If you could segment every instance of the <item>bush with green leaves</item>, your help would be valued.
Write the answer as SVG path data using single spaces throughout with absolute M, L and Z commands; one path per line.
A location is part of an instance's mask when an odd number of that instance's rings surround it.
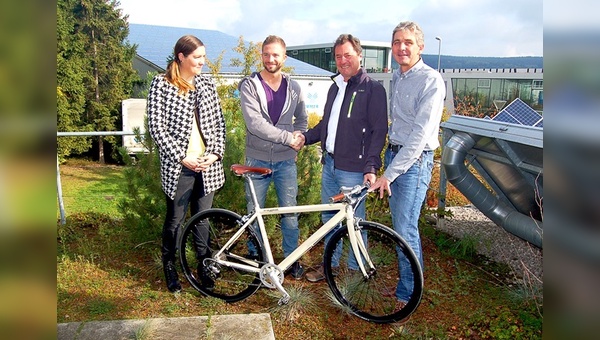
M 166 212 L 165 195 L 162 190 L 160 176 L 160 164 L 157 147 L 149 134 L 147 127 L 147 118 L 144 123 L 146 127 L 145 133 L 141 134 L 139 128 L 134 128 L 136 142 L 140 142 L 146 152 L 137 153 L 133 158 L 121 147 L 120 152 L 126 165 L 124 175 L 127 184 L 123 189 L 125 198 L 121 199 L 118 205 L 123 217 L 123 223 L 131 232 L 134 239 L 140 243 L 156 240 L 160 237 L 163 223 Z

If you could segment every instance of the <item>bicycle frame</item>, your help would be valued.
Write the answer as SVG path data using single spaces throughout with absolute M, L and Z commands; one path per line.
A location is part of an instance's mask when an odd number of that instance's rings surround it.
M 221 254 L 234 242 L 239 238 L 246 229 L 252 226 L 255 221 L 259 227 L 261 240 L 265 249 L 266 262 L 277 266 L 283 271 L 287 270 L 292 264 L 298 260 L 321 240 L 331 231 L 335 229 L 339 223 L 345 220 L 348 231 L 350 243 L 360 269 L 364 276 L 368 277 L 367 271 L 364 265 L 365 261 L 373 269 L 373 264 L 369 257 L 364 243 L 359 230 L 355 226 L 354 208 L 348 202 L 338 203 L 308 205 L 304 205 L 289 207 L 280 207 L 262 208 L 259 206 L 253 184 L 247 173 L 241 176 L 243 176 L 249 185 L 254 204 L 254 211 L 243 217 L 244 224 L 239 229 L 227 242 L 224 246 L 213 255 L 214 260 L 219 264 L 250 272 L 259 273 L 261 269 L 259 263 L 246 259 L 243 261 L 248 265 L 221 260 Z M 293 213 L 320 212 L 321 211 L 338 211 L 335 215 L 303 242 L 289 255 L 278 264 L 275 265 L 266 229 L 263 216 Z M 364 261 L 359 260 L 362 257 Z
M 262 286 L 280 291 L 279 305 L 287 304 L 291 297 L 284 286 L 285 272 L 291 268 L 320 241 L 331 235 L 323 251 L 323 274 L 333 296 L 345 310 L 365 320 L 378 323 L 389 323 L 406 319 L 418 308 L 423 292 L 423 273 L 418 259 L 406 241 L 394 230 L 380 223 L 355 217 L 355 208 L 364 201 L 368 194 L 369 183 L 340 188 L 340 192 L 329 199 L 329 203 L 264 208 L 259 205 L 254 184 L 254 178 L 271 174 L 272 169 L 235 164 L 230 167 L 234 174 L 245 179 L 248 196 L 252 197 L 253 209 L 243 216 L 227 209 L 210 209 L 194 215 L 185 225 L 178 244 L 181 264 L 186 277 L 192 286 L 205 295 L 235 303 L 250 296 Z M 307 213 L 320 213 L 331 212 L 332 217 L 313 232 L 286 257 L 275 263 L 266 224 L 274 224 L 274 215 L 285 216 Z M 398 287 L 411 288 L 402 283 L 403 277 L 412 274 L 414 279 L 410 296 L 402 300 L 398 299 Z M 342 254 L 337 254 L 342 247 Z

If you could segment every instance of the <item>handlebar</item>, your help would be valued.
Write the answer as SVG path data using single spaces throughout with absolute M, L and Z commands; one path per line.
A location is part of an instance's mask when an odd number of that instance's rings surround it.
M 366 182 L 366 183 L 352 187 L 340 187 L 341 192 L 329 198 L 329 203 L 334 203 L 339 202 L 345 200 L 350 200 L 356 196 L 360 195 L 361 193 L 370 187 L 370 182 Z

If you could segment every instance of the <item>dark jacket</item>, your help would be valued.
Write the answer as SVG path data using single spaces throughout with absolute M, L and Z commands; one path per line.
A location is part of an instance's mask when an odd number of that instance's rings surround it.
M 386 140 L 387 128 L 387 99 L 384 87 L 379 83 L 369 77 L 361 68 L 356 75 L 349 79 L 340 112 L 336 135 L 334 158 L 334 164 L 335 168 L 346 171 L 366 173 L 376 173 L 382 167 L 381 154 Z M 338 91 L 338 85 L 334 82 L 329 89 L 322 119 L 315 127 L 304 133 L 306 139 L 305 144 L 313 144 L 320 141 L 322 149 L 325 153 L 325 145 L 327 137 L 327 127 L 331 112 L 332 106 Z M 337 74 L 331 78 L 342 77 Z M 353 100 L 351 112 L 348 111 Z

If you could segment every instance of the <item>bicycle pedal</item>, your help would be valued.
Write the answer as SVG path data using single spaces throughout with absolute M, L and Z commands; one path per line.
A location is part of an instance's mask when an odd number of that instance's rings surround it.
M 279 306 L 286 305 L 289 303 L 290 299 L 290 295 L 286 294 L 279 299 L 278 304 Z

